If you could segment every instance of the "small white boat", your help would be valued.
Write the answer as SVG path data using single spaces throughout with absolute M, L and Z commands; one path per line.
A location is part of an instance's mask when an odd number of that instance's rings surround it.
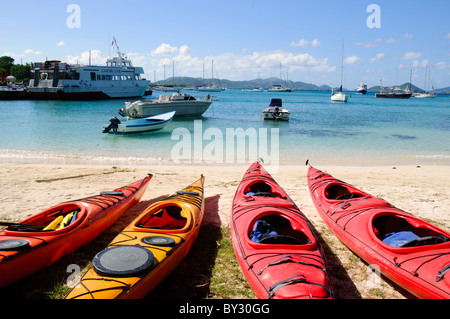
M 114 117 L 110 119 L 110 124 L 104 125 L 101 133 L 122 134 L 128 134 L 150 132 L 160 130 L 164 128 L 173 118 L 176 112 L 172 111 L 167 113 L 161 114 L 154 116 L 141 119 L 132 120 L 121 122 L 118 118 Z
M 281 120 L 288 121 L 290 116 L 290 112 L 282 107 L 282 100 L 280 99 L 272 99 L 270 104 L 268 108 L 264 109 L 262 112 L 262 116 L 264 120 L 276 120 L 274 121 Z
M 338 92 L 334 93 L 332 93 L 331 100 L 333 102 L 337 102 L 346 103 L 348 99 L 348 95 L 342 92 L 342 85 L 340 89 Z
M 418 93 L 414 94 L 414 97 L 419 98 L 435 98 L 436 96 L 436 94 L 427 92 L 423 93 Z
M 119 110 L 119 114 L 122 116 L 132 118 L 143 118 L 171 111 L 176 111 L 176 117 L 199 116 L 205 112 L 213 102 L 211 97 L 208 93 L 204 100 L 199 100 L 190 94 L 182 93 L 174 93 L 170 95 L 160 95 L 157 100 L 142 100 L 131 102 L 125 102 L 125 107 Z
M 290 92 L 293 91 L 289 88 L 283 87 L 280 85 L 272 85 L 269 89 L 268 87 L 268 92 Z
M 342 92 L 343 78 L 343 53 L 344 43 L 342 39 L 341 59 L 341 82 L 340 87 L 338 92 L 332 92 L 331 99 L 332 102 L 346 103 L 348 99 L 348 95 Z

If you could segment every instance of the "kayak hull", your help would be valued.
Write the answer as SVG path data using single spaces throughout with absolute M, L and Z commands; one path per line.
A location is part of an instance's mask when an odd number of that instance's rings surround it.
M 73 223 L 60 229 L 44 231 L 40 229 L 36 231 L 30 231 L 30 229 L 8 227 L 0 232 L 0 244 L 12 242 L 25 242 L 25 246 L 12 249 L 0 250 L 0 273 L 9 275 L 0 277 L 0 287 L 4 287 L 51 265 L 63 257 L 91 241 L 116 222 L 119 217 L 128 209 L 138 203 L 145 191 L 152 176 L 152 174 L 141 180 L 120 188 L 112 192 L 106 192 L 100 195 L 85 198 L 56 205 L 38 214 L 24 220 L 18 224 L 39 224 L 55 219 L 56 215 L 64 215 L 71 211 L 78 211 Z
M 204 177 L 202 176 L 199 180 L 173 195 L 151 205 L 131 223 L 110 243 L 106 249 L 96 255 L 93 261 L 93 265 L 66 297 L 66 299 L 138 299 L 144 297 L 161 283 L 183 260 L 189 252 L 197 237 L 204 214 L 204 200 L 203 191 Z M 102 261 L 102 255 L 113 254 L 114 250 L 119 251 L 119 261 L 115 256 L 112 258 L 114 265 L 110 265 L 110 260 Z M 136 264 L 134 260 L 142 254 L 146 256 L 146 263 Z M 120 263 L 122 268 L 117 272 Z
M 384 200 L 373 196 L 310 166 L 308 170 L 308 185 L 315 207 L 327 225 L 340 240 L 357 255 L 382 274 L 417 297 L 431 299 L 450 298 L 450 271 L 446 276 L 444 271 L 450 267 L 450 233 L 393 206 Z M 438 280 L 440 273 L 445 274 Z
M 234 250 L 241 269 L 253 290 L 258 298 L 289 299 L 328 299 L 334 296 L 326 265 L 326 260 L 321 247 L 308 220 L 284 191 L 257 161 L 246 172 L 237 190 L 233 201 L 231 219 L 231 235 Z M 268 224 L 277 232 L 260 240 L 255 239 L 255 228 Z

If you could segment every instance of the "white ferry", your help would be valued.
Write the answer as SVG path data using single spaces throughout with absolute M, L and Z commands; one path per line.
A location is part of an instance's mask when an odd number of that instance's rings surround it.
M 119 56 L 107 59 L 106 66 L 90 65 L 85 66 L 77 65 L 72 65 L 56 60 L 35 63 L 31 79 L 27 88 L 30 99 L 57 100 L 80 100 L 103 99 L 137 98 L 143 96 L 150 83 L 150 82 L 140 77 L 144 72 L 143 67 L 133 67 L 131 61 L 123 57 L 116 43 Z

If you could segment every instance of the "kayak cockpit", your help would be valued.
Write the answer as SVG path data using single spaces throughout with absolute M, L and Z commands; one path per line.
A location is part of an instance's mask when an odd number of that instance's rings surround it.
M 177 205 L 172 204 L 159 207 L 155 208 L 152 213 L 147 214 L 140 220 L 134 225 L 139 228 L 143 228 L 156 231 L 160 230 L 169 231 L 179 231 L 184 229 L 189 226 L 190 222 L 189 214 L 181 207 Z
M 283 197 L 283 195 L 275 190 L 274 189 L 270 184 L 263 182 L 258 182 L 253 184 L 249 185 L 244 189 L 243 194 L 246 196 L 252 196 L 271 197 Z
M 330 184 L 329 186 L 325 188 L 324 192 L 325 196 L 328 200 L 343 200 L 360 198 L 364 197 L 368 197 L 368 194 L 362 192 L 355 188 L 339 184 Z
M 259 244 L 291 245 L 308 245 L 314 243 L 302 230 L 292 226 L 291 221 L 284 217 L 276 213 L 266 215 L 258 218 L 250 224 L 248 235 L 251 242 Z
M 388 214 L 390 215 L 382 215 L 374 218 L 372 223 L 373 231 L 378 239 L 388 246 L 396 248 L 400 248 L 417 247 L 421 246 L 441 244 L 441 243 L 450 242 L 450 239 L 448 235 L 441 232 L 432 225 L 421 220 Z
M 19 223 L 13 223 L 4 231 L 9 232 L 13 232 L 17 234 L 22 233 L 35 232 L 50 232 L 69 231 L 78 225 L 85 216 L 86 214 L 86 208 L 83 206 L 76 203 L 65 203 L 53 207 L 39 214 L 33 216 L 24 220 Z

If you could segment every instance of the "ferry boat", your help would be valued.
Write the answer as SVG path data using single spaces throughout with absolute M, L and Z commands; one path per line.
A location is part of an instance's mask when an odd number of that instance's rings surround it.
M 119 56 L 107 59 L 106 66 L 92 65 L 83 66 L 81 65 L 70 65 L 57 60 L 53 60 L 34 63 L 34 69 L 27 89 L 30 99 L 55 100 L 80 100 L 103 99 L 138 98 L 144 95 L 150 83 L 150 82 L 140 77 L 144 72 L 143 67 L 134 67 L 130 60 L 123 57 L 114 38 Z
M 357 93 L 362 94 L 363 94 L 363 95 L 367 93 L 367 85 L 362 83 L 358 85 L 357 89 Z

